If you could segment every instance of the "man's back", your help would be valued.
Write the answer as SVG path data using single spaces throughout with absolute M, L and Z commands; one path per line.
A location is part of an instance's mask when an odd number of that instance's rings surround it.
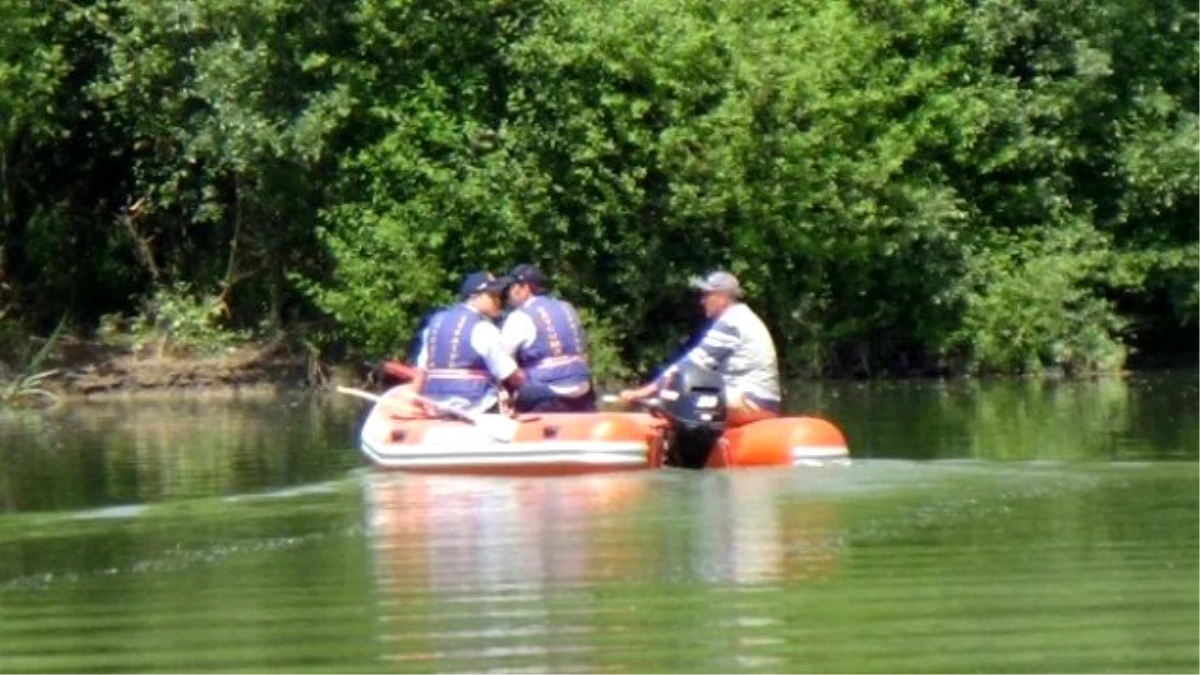
M 710 327 L 703 337 L 699 345 L 689 353 L 689 358 L 701 365 L 719 371 L 724 377 L 727 388 L 778 401 L 780 394 L 777 354 L 771 335 L 762 320 L 744 303 L 736 303 L 723 312 Z
M 481 411 L 489 409 L 496 401 L 499 384 L 517 370 L 517 365 L 503 347 L 498 329 L 492 323 L 464 305 L 457 305 L 436 314 L 425 331 L 425 337 L 416 364 L 426 371 L 421 387 L 421 394 L 434 399 L 463 399 L 469 408 Z

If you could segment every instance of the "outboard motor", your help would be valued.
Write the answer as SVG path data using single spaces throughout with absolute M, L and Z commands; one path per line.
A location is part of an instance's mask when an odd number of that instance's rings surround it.
M 726 415 L 726 404 L 723 379 L 720 374 L 686 361 L 672 373 L 659 393 L 660 409 L 673 422 L 668 438 L 667 460 L 670 465 L 688 468 L 703 468 L 713 447 L 725 429 Z

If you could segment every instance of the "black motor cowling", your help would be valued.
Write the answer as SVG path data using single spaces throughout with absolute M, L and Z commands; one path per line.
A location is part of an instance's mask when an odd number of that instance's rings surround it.
M 704 466 L 713 447 L 725 429 L 726 407 L 723 378 L 720 374 L 686 361 L 673 371 L 659 393 L 661 411 L 672 420 L 671 431 L 668 438 L 668 463 L 688 468 L 700 468 Z

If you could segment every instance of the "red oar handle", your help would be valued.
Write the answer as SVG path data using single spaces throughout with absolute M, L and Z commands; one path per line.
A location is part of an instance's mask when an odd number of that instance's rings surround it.
M 401 382 L 405 382 L 413 380 L 417 378 L 419 371 L 416 367 L 397 361 L 387 360 L 382 362 L 382 371 L 388 376 Z

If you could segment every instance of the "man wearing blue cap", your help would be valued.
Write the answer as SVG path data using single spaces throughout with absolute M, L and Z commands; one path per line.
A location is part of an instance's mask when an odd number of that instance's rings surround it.
M 469 412 L 479 413 L 492 411 L 498 407 L 500 385 L 516 391 L 526 379 L 512 357 L 503 347 L 499 330 L 493 322 L 500 314 L 502 307 L 502 295 L 509 280 L 502 278 L 498 279 L 488 272 L 475 272 L 468 275 L 462 283 L 459 295 L 461 302 L 439 312 L 431 318 L 423 334 L 422 346 L 417 358 L 417 365 L 424 371 L 419 390 L 420 395 L 445 405 L 459 407 Z
M 520 264 L 509 273 L 508 301 L 512 310 L 508 315 L 501 330 L 502 340 L 507 351 L 513 355 L 525 374 L 525 382 L 517 392 L 515 406 L 518 412 L 590 412 L 596 410 L 585 332 L 575 308 L 569 303 L 547 294 L 548 280 L 537 267 L 531 264 Z
M 672 372 L 686 360 L 706 369 L 719 372 L 724 380 L 729 424 L 734 426 L 778 415 L 780 411 L 780 386 L 776 352 L 772 338 L 764 323 L 742 300 L 742 291 L 738 279 L 731 273 L 716 270 L 704 278 L 692 277 L 689 285 L 701 293 L 700 301 L 711 322 L 697 345 L 677 361 L 666 368 L 658 378 L 642 387 L 620 392 L 620 399 L 633 401 L 657 394 Z

